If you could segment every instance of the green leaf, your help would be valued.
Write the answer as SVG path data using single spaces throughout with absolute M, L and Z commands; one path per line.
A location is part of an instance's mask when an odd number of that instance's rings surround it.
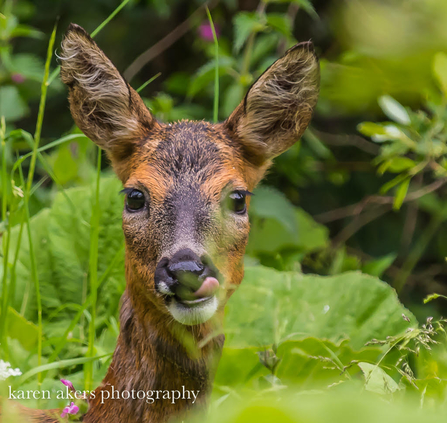
M 404 107 L 392 97 L 388 95 L 383 95 L 385 96 L 380 97 L 378 101 L 379 105 L 384 113 L 392 120 L 399 123 L 403 125 L 409 125 L 411 122 L 410 116 Z
M 17 339 L 20 343 L 27 351 L 31 351 L 37 344 L 38 334 L 38 327 L 33 323 L 27 320 L 15 310 L 11 306 L 8 309 L 8 335 L 10 338 Z
M 309 127 L 303 134 L 303 137 L 309 146 L 318 157 L 325 159 L 329 159 L 332 155 L 331 151 L 326 146 L 314 133 Z
M 195 416 L 191 422 L 196 423 L 211 422 L 216 423 L 361 423 L 440 423 L 445 421 L 445 406 L 430 406 L 423 402 L 425 391 L 422 389 L 404 399 L 398 398 L 382 397 L 370 392 L 365 392 L 362 386 L 354 380 L 329 389 L 307 390 L 306 385 L 289 387 L 282 385 L 271 386 L 263 391 L 240 392 L 224 391 L 229 396 L 220 398 L 209 411 L 206 415 Z M 445 397 L 439 388 L 439 398 L 441 405 Z M 433 379 L 433 385 L 442 385 L 439 380 Z M 434 400 L 429 403 L 438 404 Z
M 318 18 L 318 15 L 315 10 L 310 0 L 264 0 L 266 4 L 267 3 L 293 3 L 298 5 L 304 10 L 311 16 L 314 18 Z
M 262 61 L 269 57 L 269 53 L 275 50 L 278 44 L 280 35 L 274 32 L 268 33 L 262 33 L 257 36 L 255 41 L 254 46 L 251 57 L 251 65 L 257 65 L 259 61 Z
M 215 75 L 215 61 L 211 60 L 200 68 L 192 80 L 190 85 L 188 89 L 188 95 L 193 96 L 200 92 L 214 81 Z M 227 57 L 219 57 L 219 76 L 225 75 L 228 71 L 234 64 L 234 59 Z
M 358 365 L 361 369 L 365 377 L 365 389 L 369 391 L 384 395 L 385 394 L 393 393 L 400 389 L 397 383 L 379 366 L 364 362 L 360 362 Z
M 291 22 L 289 18 L 283 14 L 277 13 L 270 13 L 266 15 L 267 25 L 273 29 L 277 31 L 286 37 L 292 37 L 292 26 Z
M 405 172 L 405 174 L 400 174 L 394 178 L 390 181 L 386 183 L 380 188 L 380 192 L 382 195 L 386 193 L 392 188 L 402 182 L 409 177 L 408 176 Z
M 352 347 L 356 349 L 361 348 L 368 341 L 374 338 L 381 339 L 404 332 L 407 328 L 416 324 L 414 316 L 399 303 L 396 293 L 389 285 L 376 278 L 357 272 L 350 272 L 330 277 L 304 275 L 294 272 L 281 272 L 260 266 L 246 268 L 244 281 L 228 303 L 226 313 L 226 345 L 234 347 L 272 345 L 297 332 L 296 339 L 312 336 L 337 342 L 346 337 L 351 339 Z M 402 319 L 402 313 L 411 318 L 411 324 Z
M 399 173 L 409 169 L 415 166 L 416 164 L 413 160 L 406 157 L 394 157 L 389 160 L 388 164 L 387 169 L 388 170 L 395 173 Z
M 227 88 L 225 94 L 223 106 L 223 114 L 228 117 L 238 105 L 241 101 L 244 95 L 244 89 L 241 83 L 234 83 Z
M 370 137 L 377 135 L 384 136 L 386 135 L 386 131 L 383 125 L 371 122 L 362 122 L 357 126 L 357 130 L 364 135 Z
M 250 208 L 251 214 L 261 218 L 274 218 L 281 222 L 287 229 L 293 232 L 296 232 L 297 228 L 294 214 L 295 208 L 289 201 L 284 194 L 277 190 L 266 186 L 260 186 L 255 190 L 254 195 L 251 199 Z
M 316 19 L 318 18 L 318 15 L 310 0 L 292 0 L 292 3 L 296 3 L 297 4 L 311 16 Z
M 381 277 L 385 271 L 389 268 L 396 258 L 397 254 L 393 253 L 377 259 L 371 260 L 364 264 L 362 268 L 362 272 L 366 273 L 372 276 Z
M 276 354 L 280 360 L 276 375 L 282 382 L 288 385 L 293 384 L 301 384 L 305 383 L 310 387 L 321 387 L 323 383 L 326 386 L 347 379 L 360 371 L 355 366 L 343 372 L 344 368 L 348 366 L 351 362 L 362 361 L 375 361 L 381 358 L 382 351 L 379 347 L 366 347 L 356 351 L 352 349 L 349 340 L 344 340 L 338 343 L 331 342 L 331 341 L 318 339 L 314 337 L 310 337 L 299 341 L 286 341 L 279 346 Z M 388 363 L 392 358 L 391 356 L 386 359 Z
M 441 295 L 436 293 L 428 295 L 425 299 L 424 297 L 424 304 L 428 304 L 427 303 L 437 299 L 440 298 L 442 298 L 447 299 L 447 296 Z
M 82 304 L 82 289 L 88 269 L 90 236 L 89 227 L 91 212 L 92 193 L 90 187 L 79 187 L 64 190 L 70 201 L 60 192 L 56 195 L 52 208 L 43 210 L 31 218 L 31 227 L 41 291 L 44 316 L 68 302 Z M 106 271 L 111 260 L 123 246 L 123 236 L 121 227 L 122 221 L 121 217 L 124 198 L 118 194 L 123 185 L 115 178 L 102 178 L 101 183 L 100 198 L 102 209 L 99 226 L 108 230 L 100 230 L 99 239 L 99 257 L 98 261 L 99 275 Z M 110 304 L 117 304 L 124 284 L 124 271 L 123 258 L 121 258 L 99 291 L 98 312 L 107 310 Z M 29 287 L 30 275 L 29 248 L 27 237 L 22 233 L 23 240 L 20 247 L 16 272 L 17 278 L 16 294 L 12 305 L 16 310 L 20 310 L 24 294 Z M 31 291 L 25 316 L 30 318 L 36 314 L 34 295 Z M 11 248 L 14 252 L 18 241 L 19 227 L 13 227 L 11 233 Z M 63 311 L 61 317 L 68 312 Z
M 433 63 L 433 72 L 444 95 L 447 96 L 447 54 L 440 52 L 435 55 Z
M 71 181 L 75 181 L 77 177 L 79 164 L 73 157 L 72 152 L 69 145 L 62 146 L 56 151 L 55 156 L 53 168 L 54 173 L 58 181 L 62 185 L 64 185 Z
M 279 252 L 286 249 L 291 249 L 303 252 L 311 252 L 322 248 L 326 246 L 328 241 L 328 229 L 314 221 L 312 217 L 300 208 L 294 207 L 286 198 L 283 194 L 271 188 L 261 186 L 255 190 L 255 195 L 251 198 L 250 213 L 252 224 L 247 250 L 247 254 L 256 255 L 259 253 L 272 253 Z
M 109 357 L 113 354 L 111 353 L 100 356 L 90 357 L 84 357 L 72 359 L 63 360 L 56 362 L 39 366 L 27 372 L 20 377 L 20 384 L 23 384 L 26 380 L 39 373 L 54 369 L 60 369 L 99 360 L 103 358 Z
M 17 54 L 12 57 L 12 70 L 15 72 L 20 74 L 26 78 L 33 80 L 37 82 L 41 82 L 43 78 L 44 72 L 44 63 L 39 57 L 32 54 Z
M 252 12 L 240 12 L 235 16 L 233 20 L 234 28 L 234 46 L 233 46 L 235 53 L 239 52 L 247 40 L 250 34 L 259 32 L 264 29 L 264 25 L 260 22 L 258 17 L 256 13 Z
M 4 116 L 7 121 L 14 121 L 20 119 L 25 116 L 28 112 L 28 108 L 25 102 L 21 97 L 17 87 L 9 85 L 0 86 L 0 116 Z
M 20 24 L 15 27 L 14 30 L 11 31 L 10 36 L 11 38 L 18 37 L 25 37 L 37 39 L 43 39 L 44 37 L 44 33 L 34 28 L 27 25 L 24 25 Z
M 380 358 L 382 351 L 379 347 L 367 347 L 355 352 L 350 345 L 348 340 L 344 340 L 337 344 L 327 340 L 321 340 L 314 337 L 310 337 L 297 341 L 288 340 L 282 343 L 278 348 L 275 354 L 280 361 L 275 374 L 284 384 L 307 384 L 306 388 L 314 387 L 318 388 L 323 384 L 328 385 L 345 379 L 347 374 L 341 375 L 341 369 L 353 361 L 374 361 Z M 225 347 L 223 351 L 215 381 L 217 385 L 236 387 L 241 386 L 252 386 L 255 381 L 265 377 L 269 374 L 269 370 L 261 362 L 259 356 L 260 349 L 255 347 L 247 348 L 237 348 Z M 361 371 L 354 365 L 348 373 L 352 375 Z M 394 357 L 390 357 L 386 360 L 390 361 Z M 336 364 L 330 367 L 331 362 Z
M 408 178 L 403 181 L 399 186 L 396 191 L 396 192 L 393 204 L 393 209 L 398 211 L 401 207 L 404 201 L 408 191 L 409 186 L 411 179 L 409 176 Z

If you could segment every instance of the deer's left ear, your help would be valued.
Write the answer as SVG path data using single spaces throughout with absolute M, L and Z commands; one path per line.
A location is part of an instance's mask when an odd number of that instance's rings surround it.
M 258 165 L 280 154 L 292 146 L 301 136 L 308 125 L 318 98 L 319 90 L 319 64 L 311 42 L 299 43 L 287 51 L 285 55 L 270 66 L 250 88 L 244 99 L 227 120 L 225 124 L 236 140 L 242 144 L 245 157 L 250 161 Z

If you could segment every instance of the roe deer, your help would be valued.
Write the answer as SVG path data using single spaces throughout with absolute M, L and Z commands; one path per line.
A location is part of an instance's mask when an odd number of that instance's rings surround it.
M 174 416 L 182 417 L 189 408 L 206 404 L 224 341 L 220 329 L 225 303 L 243 279 L 243 258 L 249 231 L 248 208 L 252 191 L 270 166 L 273 158 L 291 147 L 300 137 L 310 121 L 319 92 L 319 65 L 311 42 L 300 43 L 288 50 L 284 56 L 271 65 L 251 87 L 242 102 L 225 122 L 217 124 L 189 121 L 164 124 L 156 120 L 140 98 L 82 27 L 71 24 L 62 43 L 61 79 L 69 88 L 70 111 L 78 127 L 105 151 L 124 186 L 126 197 L 123 215 L 123 228 L 126 245 L 125 263 L 127 286 L 122 298 L 120 334 L 108 373 L 96 391 L 154 390 L 179 390 L 200 391 L 194 406 L 191 400 L 170 401 L 161 399 L 149 404 L 140 400 L 106 400 L 102 405 L 99 394 L 90 400 L 90 408 L 83 420 L 87 423 L 164 422 Z M 37 410 L 33 421 L 55 422 Z

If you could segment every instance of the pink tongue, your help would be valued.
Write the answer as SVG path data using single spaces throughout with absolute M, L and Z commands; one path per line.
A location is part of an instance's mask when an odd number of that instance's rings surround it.
M 213 277 L 207 277 L 203 282 L 201 286 L 198 290 L 194 292 L 194 296 L 201 298 L 212 296 L 218 289 L 219 287 L 219 283 L 217 279 Z

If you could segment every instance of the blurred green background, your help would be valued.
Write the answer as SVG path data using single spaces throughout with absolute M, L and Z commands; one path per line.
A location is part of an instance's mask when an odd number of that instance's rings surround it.
M 325 399 L 330 409 L 355 392 L 373 392 L 392 403 L 405 397 L 435 410 L 446 402 L 447 361 L 442 317 L 447 311 L 447 8 L 446 0 L 263 0 L 185 1 L 131 0 L 94 38 L 135 89 L 156 76 L 140 93 L 156 117 L 164 121 L 213 118 L 215 50 L 205 5 L 209 6 L 218 35 L 220 96 L 219 119 L 224 120 L 238 104 L 253 81 L 293 43 L 312 39 L 321 62 L 321 92 L 314 119 L 302 139 L 278 159 L 253 198 L 250 216 L 252 227 L 247 253 L 247 276 L 241 289 L 230 302 L 226 326 L 228 343 L 216 382 L 216 409 L 243 394 L 235 389 L 249 389 L 249 395 L 273 395 L 272 405 L 282 389 L 332 392 L 332 385 L 353 385 Z M 61 37 L 71 21 L 91 32 L 119 6 L 119 1 L 4 0 L 0 5 L 0 103 L 2 154 L 2 309 L 0 325 L 4 359 L 25 372 L 53 362 L 63 363 L 37 379 L 42 386 L 54 387 L 61 374 L 68 374 L 79 385 L 99 382 L 107 367 L 109 356 L 95 362 L 93 369 L 78 359 L 111 354 L 118 331 L 119 298 L 124 288 L 123 241 L 120 229 L 121 198 L 116 193 L 121 189 L 104 157 L 101 164 L 100 203 L 95 203 L 96 147 L 75 128 L 68 108 L 66 89 L 57 78 L 49 84 L 42 127 L 36 126 L 49 39 L 56 23 L 55 44 L 51 48 L 50 72 L 55 70 Z M 278 404 L 282 421 L 327 421 L 330 414 L 296 420 Z M 98 259 L 94 272 L 99 283 L 92 288 L 92 246 L 97 245 Z M 35 386 L 35 374 L 13 380 L 16 386 Z M 243 317 L 236 312 L 247 303 L 263 307 L 248 307 Z M 95 243 L 91 243 L 94 223 L 100 229 Z M 434 292 L 440 296 L 424 305 L 423 299 Z M 93 306 L 90 301 L 92 289 L 100 294 Z M 228 415 L 228 421 L 250 421 Z M 38 144 L 40 149 L 22 160 Z M 98 312 L 91 319 L 91 306 Z

